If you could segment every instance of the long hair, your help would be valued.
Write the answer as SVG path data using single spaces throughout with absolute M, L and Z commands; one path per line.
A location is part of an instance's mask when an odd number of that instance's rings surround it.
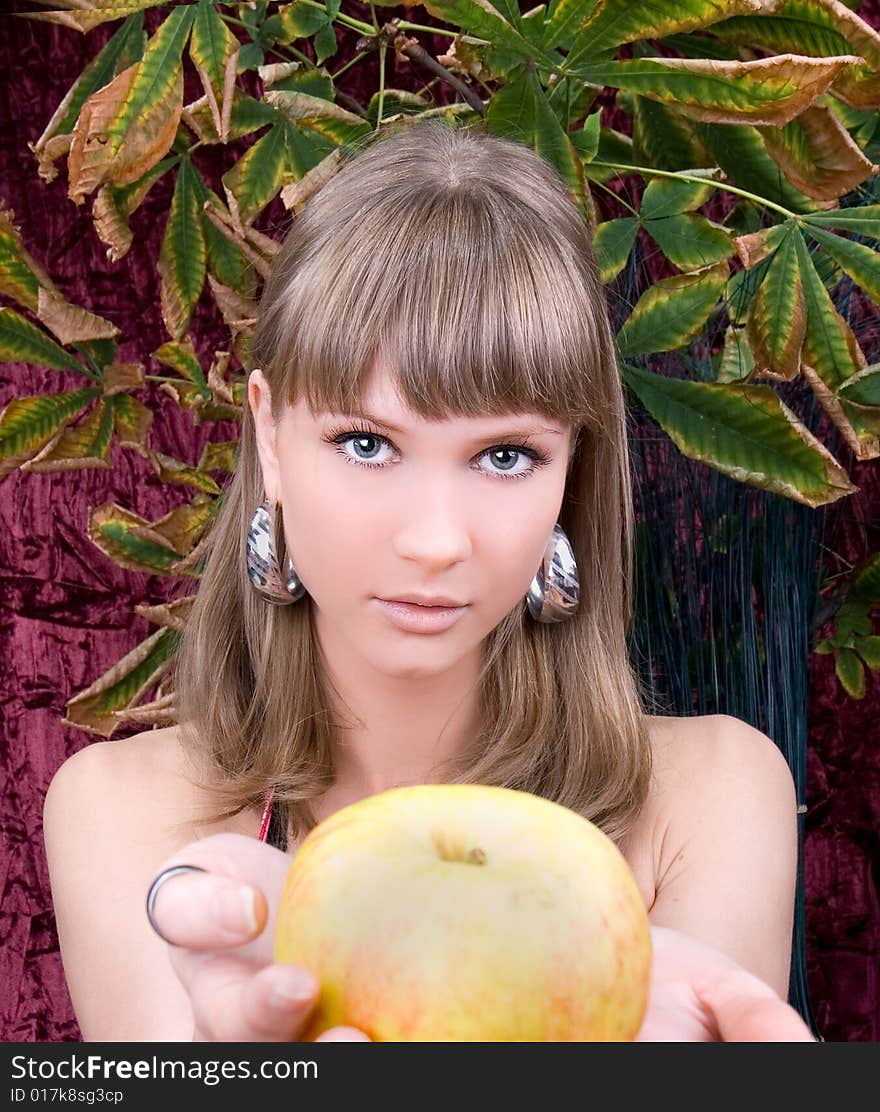
M 404 402 L 425 420 L 531 411 L 571 423 L 572 445 L 560 518 L 578 564 L 581 599 L 576 615 L 556 625 L 538 624 L 518 604 L 487 637 L 477 684 L 483 725 L 449 771 L 445 782 L 506 786 L 550 798 L 591 820 L 619 844 L 646 800 L 651 771 L 651 753 L 642 691 L 628 659 L 626 637 L 632 615 L 633 511 L 625 406 L 610 325 L 587 226 L 555 171 L 531 149 L 487 133 L 432 120 L 406 124 L 355 153 L 297 214 L 265 285 L 250 354 L 270 385 L 273 410 L 304 397 L 312 411 L 355 412 L 377 354 L 385 358 Z M 211 535 L 208 557 L 178 655 L 175 686 L 180 736 L 202 771 L 217 808 L 206 821 L 217 821 L 259 804 L 271 785 L 295 838 L 317 822 L 310 803 L 334 783 L 334 724 L 314 634 L 311 598 L 277 608 L 256 595 L 246 575 L 244 546 L 251 515 L 264 496 L 252 414 L 245 404 L 239 461 Z

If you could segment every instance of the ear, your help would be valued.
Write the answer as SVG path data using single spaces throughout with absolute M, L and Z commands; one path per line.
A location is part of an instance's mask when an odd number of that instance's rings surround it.
M 272 504 L 280 501 L 280 481 L 278 460 L 276 450 L 276 428 L 271 409 L 271 391 L 260 369 L 254 369 L 248 378 L 248 400 L 254 420 L 257 448 L 263 479 L 263 484 L 266 497 Z

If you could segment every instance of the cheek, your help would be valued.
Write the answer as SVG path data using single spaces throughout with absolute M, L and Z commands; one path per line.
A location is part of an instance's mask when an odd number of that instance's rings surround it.
M 294 564 L 307 586 L 311 585 L 314 595 L 323 594 L 322 585 L 336 583 L 338 590 L 344 584 L 367 578 L 372 565 L 383 550 L 384 543 L 380 535 L 381 526 L 375 512 L 371 512 L 369 501 L 361 497 L 352 497 L 352 484 L 332 471 L 305 468 L 309 481 L 302 481 L 303 470 L 295 474 L 286 469 L 282 479 L 285 539 Z

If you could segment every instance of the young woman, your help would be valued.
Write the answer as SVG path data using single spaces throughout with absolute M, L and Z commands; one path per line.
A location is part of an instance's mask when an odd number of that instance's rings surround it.
M 273 908 L 292 853 L 315 823 L 358 798 L 403 784 L 474 781 L 531 791 L 565 805 L 600 826 L 621 847 L 642 892 L 654 931 L 654 985 L 640 1039 L 810 1039 L 808 1029 L 782 999 L 787 992 L 797 857 L 795 792 L 787 764 L 770 738 L 728 715 L 678 718 L 648 714 L 627 656 L 625 636 L 631 608 L 633 518 L 624 400 L 588 229 L 555 172 L 533 152 L 510 141 L 432 121 L 405 126 L 350 159 L 298 214 L 263 292 L 237 470 L 226 495 L 177 663 L 177 726 L 82 748 L 57 771 L 46 798 L 44 829 L 63 963 L 85 1040 L 295 1040 L 318 988 L 309 970 L 272 964 Z M 337 1027 L 323 1039 L 367 1039 L 370 1033 Z

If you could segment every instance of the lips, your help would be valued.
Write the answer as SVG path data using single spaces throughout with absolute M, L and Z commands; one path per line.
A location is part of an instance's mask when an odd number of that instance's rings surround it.
M 426 608 L 459 608 L 467 604 L 446 596 L 421 596 L 408 594 L 391 598 L 382 597 L 379 601 L 417 605 Z
M 379 605 L 392 625 L 405 632 L 417 634 L 440 633 L 453 626 L 466 611 L 467 606 L 428 606 L 404 601 L 377 599 Z

